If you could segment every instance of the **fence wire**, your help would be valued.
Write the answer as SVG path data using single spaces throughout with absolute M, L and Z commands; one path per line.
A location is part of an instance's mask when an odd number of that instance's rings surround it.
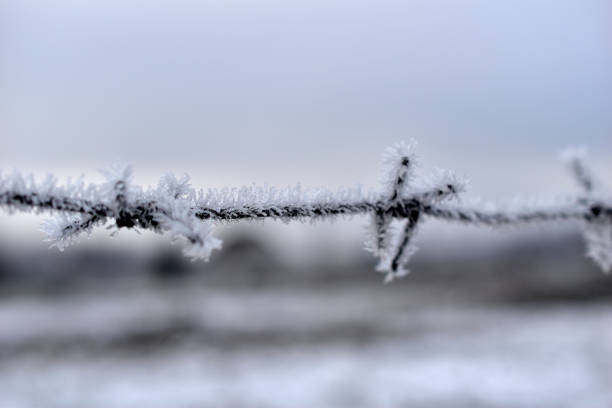
M 156 187 L 144 189 L 133 184 L 131 166 L 113 167 L 103 172 L 107 182 L 98 185 L 85 183 L 82 178 L 59 185 L 53 175 L 38 183 L 32 175 L 24 175 L 18 172 L 0 176 L 0 205 L 11 212 L 20 211 L 50 212 L 57 216 L 42 223 L 42 230 L 47 233 L 52 244 L 62 250 L 96 227 L 107 225 L 115 233 L 122 228 L 151 230 L 158 233 L 168 232 L 172 238 L 185 240 L 184 253 L 191 258 L 208 260 L 212 250 L 221 249 L 221 241 L 212 235 L 214 224 L 250 220 L 278 219 L 285 221 L 301 221 L 367 214 L 371 220 L 365 247 L 379 259 L 377 271 L 384 273 L 386 283 L 409 272 L 406 266 L 416 250 L 414 243 L 417 229 L 429 218 L 461 223 L 497 227 L 545 222 L 578 222 L 583 226 L 588 255 L 607 273 L 612 267 L 612 200 L 605 195 L 586 164 L 584 150 L 570 150 L 562 155 L 582 191 L 578 195 L 544 201 L 524 201 L 504 205 L 475 201 L 459 201 L 458 197 L 466 190 L 466 183 L 449 171 L 441 171 L 426 179 L 415 177 L 415 142 L 398 144 L 386 150 L 383 159 L 382 191 L 365 190 L 360 187 L 330 191 L 326 189 L 305 190 L 299 186 L 280 189 L 267 186 L 196 190 L 190 184 L 188 175 L 178 178 L 170 174 L 164 176 Z

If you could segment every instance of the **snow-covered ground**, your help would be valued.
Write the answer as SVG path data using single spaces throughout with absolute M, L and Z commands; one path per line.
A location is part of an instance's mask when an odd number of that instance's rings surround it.
M 78 294 L 62 298 L 10 298 L 0 301 L 0 408 L 37 407 L 381 407 L 608 407 L 612 406 L 612 304 L 594 303 L 510 305 L 476 304 L 421 288 L 340 285 L 333 287 L 290 289 L 207 289 L 183 287 Z

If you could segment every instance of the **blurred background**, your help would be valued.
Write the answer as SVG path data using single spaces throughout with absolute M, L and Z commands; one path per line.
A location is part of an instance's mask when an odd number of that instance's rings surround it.
M 612 4 L 607 1 L 292 1 L 142 1 L 4 0 L 0 4 L 0 169 L 102 180 L 95 170 L 119 161 L 134 164 L 136 184 L 152 185 L 166 172 L 191 174 L 194 185 L 202 188 L 257 183 L 333 187 L 358 184 L 377 188 L 380 153 L 390 144 L 411 138 L 418 140 L 422 175 L 440 166 L 472 180 L 467 195 L 502 201 L 519 196 L 547 196 L 577 191 L 557 159 L 558 151 L 572 145 L 590 147 L 592 169 L 605 182 L 612 176 Z M 578 225 L 535 227 L 500 232 L 428 221 L 421 227 L 411 276 L 387 286 L 374 271 L 374 259 L 362 251 L 365 217 L 314 224 L 265 223 L 220 227 L 224 248 L 207 263 L 189 263 L 165 237 L 123 231 L 113 240 L 105 230 L 63 253 L 48 249 L 38 228 L 43 216 L 0 214 L 0 407 L 384 407 L 532 407 L 609 407 L 612 403 L 612 281 L 585 259 Z

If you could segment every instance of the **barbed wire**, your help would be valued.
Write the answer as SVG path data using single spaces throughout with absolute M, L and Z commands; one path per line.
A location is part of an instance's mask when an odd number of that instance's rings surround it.
M 543 222 L 575 221 L 583 225 L 588 254 L 606 273 L 612 268 L 612 201 L 603 195 L 586 164 L 584 150 L 568 150 L 563 156 L 582 190 L 579 195 L 545 201 L 523 202 L 502 206 L 477 201 L 457 202 L 458 196 L 466 190 L 466 182 L 447 171 L 440 171 L 428 180 L 415 183 L 415 142 L 398 144 L 386 150 L 383 159 L 383 192 L 365 191 L 360 187 L 332 192 L 326 189 L 304 190 L 299 186 L 280 189 L 267 186 L 197 190 L 190 185 L 188 175 L 179 179 L 170 174 L 163 176 L 157 187 L 145 189 L 132 184 L 132 167 L 113 167 L 103 172 L 107 182 L 99 185 L 85 184 L 82 177 L 60 186 L 52 175 L 37 183 L 32 175 L 25 176 L 16 171 L 9 175 L 0 175 L 0 205 L 11 212 L 20 211 L 50 212 L 59 215 L 43 223 L 42 230 L 47 233 L 52 244 L 62 250 L 96 227 L 111 223 L 112 235 L 122 228 L 151 230 L 158 233 L 169 232 L 174 240 L 185 239 L 184 253 L 192 258 L 208 260 L 212 250 L 221 249 L 221 241 L 212 235 L 214 224 L 247 220 L 279 219 L 286 222 L 324 219 L 333 217 L 369 214 L 371 218 L 366 248 L 380 259 L 376 270 L 385 274 L 386 283 L 409 272 L 406 266 L 416 250 L 414 242 L 417 229 L 427 217 L 460 223 L 496 227 Z M 393 223 L 400 223 L 400 229 L 393 228 Z

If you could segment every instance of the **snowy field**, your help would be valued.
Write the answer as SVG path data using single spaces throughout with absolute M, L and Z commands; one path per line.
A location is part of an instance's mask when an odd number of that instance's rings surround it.
M 58 298 L 4 298 L 0 303 L 0 408 L 38 407 L 405 407 L 612 407 L 612 304 L 598 303 L 476 304 L 434 291 L 402 286 L 338 285 L 297 289 L 208 289 L 181 287 L 86 293 Z

